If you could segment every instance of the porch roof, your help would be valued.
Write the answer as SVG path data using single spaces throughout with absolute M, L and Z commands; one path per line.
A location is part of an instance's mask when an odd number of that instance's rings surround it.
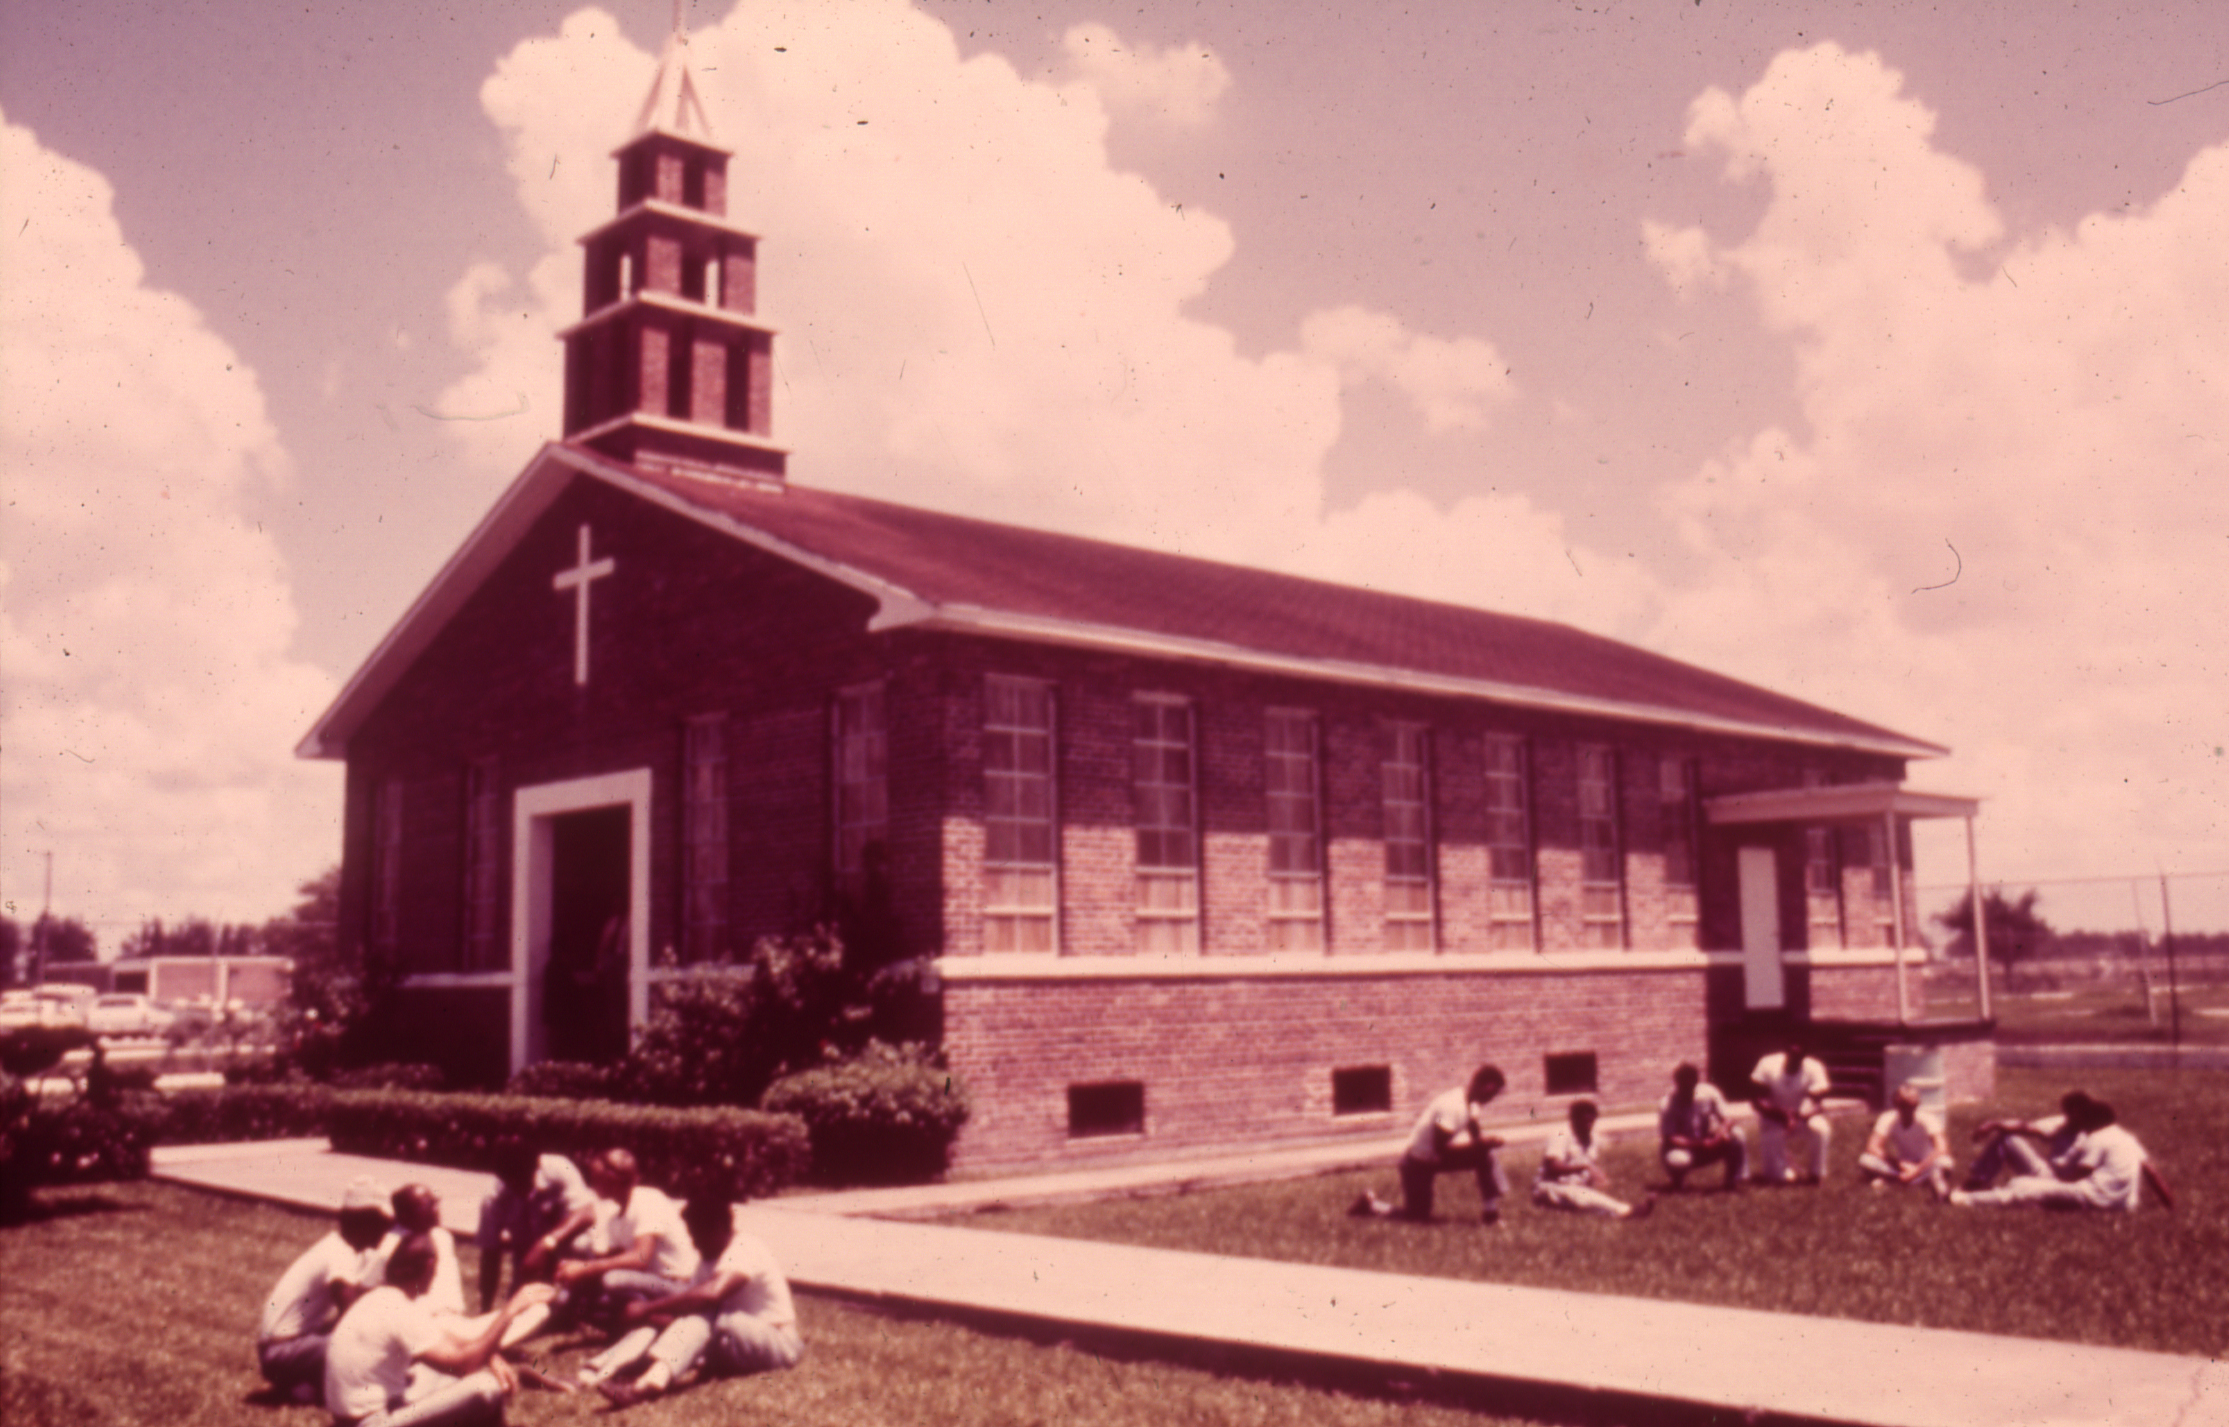
M 1979 812 L 1980 798 L 1924 792 L 1886 781 L 1839 785 L 1774 789 L 1718 796 L 1704 800 L 1705 817 L 1710 824 L 1723 826 L 1774 823 L 1875 822 L 1888 815 L 1913 818 L 1971 818 Z

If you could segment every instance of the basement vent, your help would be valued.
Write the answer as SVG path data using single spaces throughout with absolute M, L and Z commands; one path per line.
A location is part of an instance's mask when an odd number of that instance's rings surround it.
M 1142 1134 L 1144 1130 L 1144 1086 L 1142 1082 L 1125 1081 L 1091 1084 L 1070 1085 L 1067 1089 L 1069 1138 L 1078 1139 Z
M 1392 1080 L 1390 1066 L 1379 1065 L 1337 1068 L 1332 1071 L 1332 1112 L 1334 1116 L 1348 1116 L 1391 1112 L 1392 1104 Z
M 1595 1052 L 1549 1053 L 1545 1058 L 1545 1092 L 1550 1095 L 1573 1095 L 1597 1092 L 1597 1057 Z

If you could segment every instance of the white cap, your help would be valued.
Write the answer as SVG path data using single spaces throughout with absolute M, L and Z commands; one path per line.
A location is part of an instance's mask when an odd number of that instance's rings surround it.
M 343 1211 L 371 1209 L 387 1212 L 390 1206 L 391 1195 L 385 1186 L 368 1176 L 360 1176 L 350 1182 L 345 1191 L 341 1207 Z

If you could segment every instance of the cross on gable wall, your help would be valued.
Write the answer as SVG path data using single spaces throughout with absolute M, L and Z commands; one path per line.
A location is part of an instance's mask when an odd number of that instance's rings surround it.
M 615 573 L 616 563 L 611 557 L 591 560 L 591 527 L 584 522 L 578 529 L 577 562 L 575 566 L 560 571 L 553 576 L 553 589 L 560 593 L 573 592 L 575 608 L 575 643 L 574 680 L 577 686 L 586 686 L 589 676 L 589 642 L 592 582 Z

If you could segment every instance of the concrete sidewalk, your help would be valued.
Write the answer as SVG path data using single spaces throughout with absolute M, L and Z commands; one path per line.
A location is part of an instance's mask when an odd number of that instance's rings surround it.
M 1880 1427 L 2088 1427 L 2229 1427 L 2229 1364 L 2194 1357 L 1186 1253 L 861 1217 L 1077 1197 L 1091 1191 L 1088 1175 L 756 1201 L 739 1211 L 740 1221 L 775 1247 L 796 1286 L 859 1301 L 1188 1357 L 1215 1356 L 1290 1374 L 1430 1383 L 1480 1408 L 1567 1417 L 1609 1409 L 1632 1421 L 1700 1417 L 1708 1409 L 1744 1417 Z M 470 1231 L 491 1176 L 331 1154 L 318 1140 L 159 1151 L 157 1178 L 327 1210 L 355 1174 L 434 1185 L 450 1228 Z M 1317 1172 L 1288 1153 L 1179 1164 L 1097 1172 L 1102 1193 L 1132 1193 L 1234 1173 Z

